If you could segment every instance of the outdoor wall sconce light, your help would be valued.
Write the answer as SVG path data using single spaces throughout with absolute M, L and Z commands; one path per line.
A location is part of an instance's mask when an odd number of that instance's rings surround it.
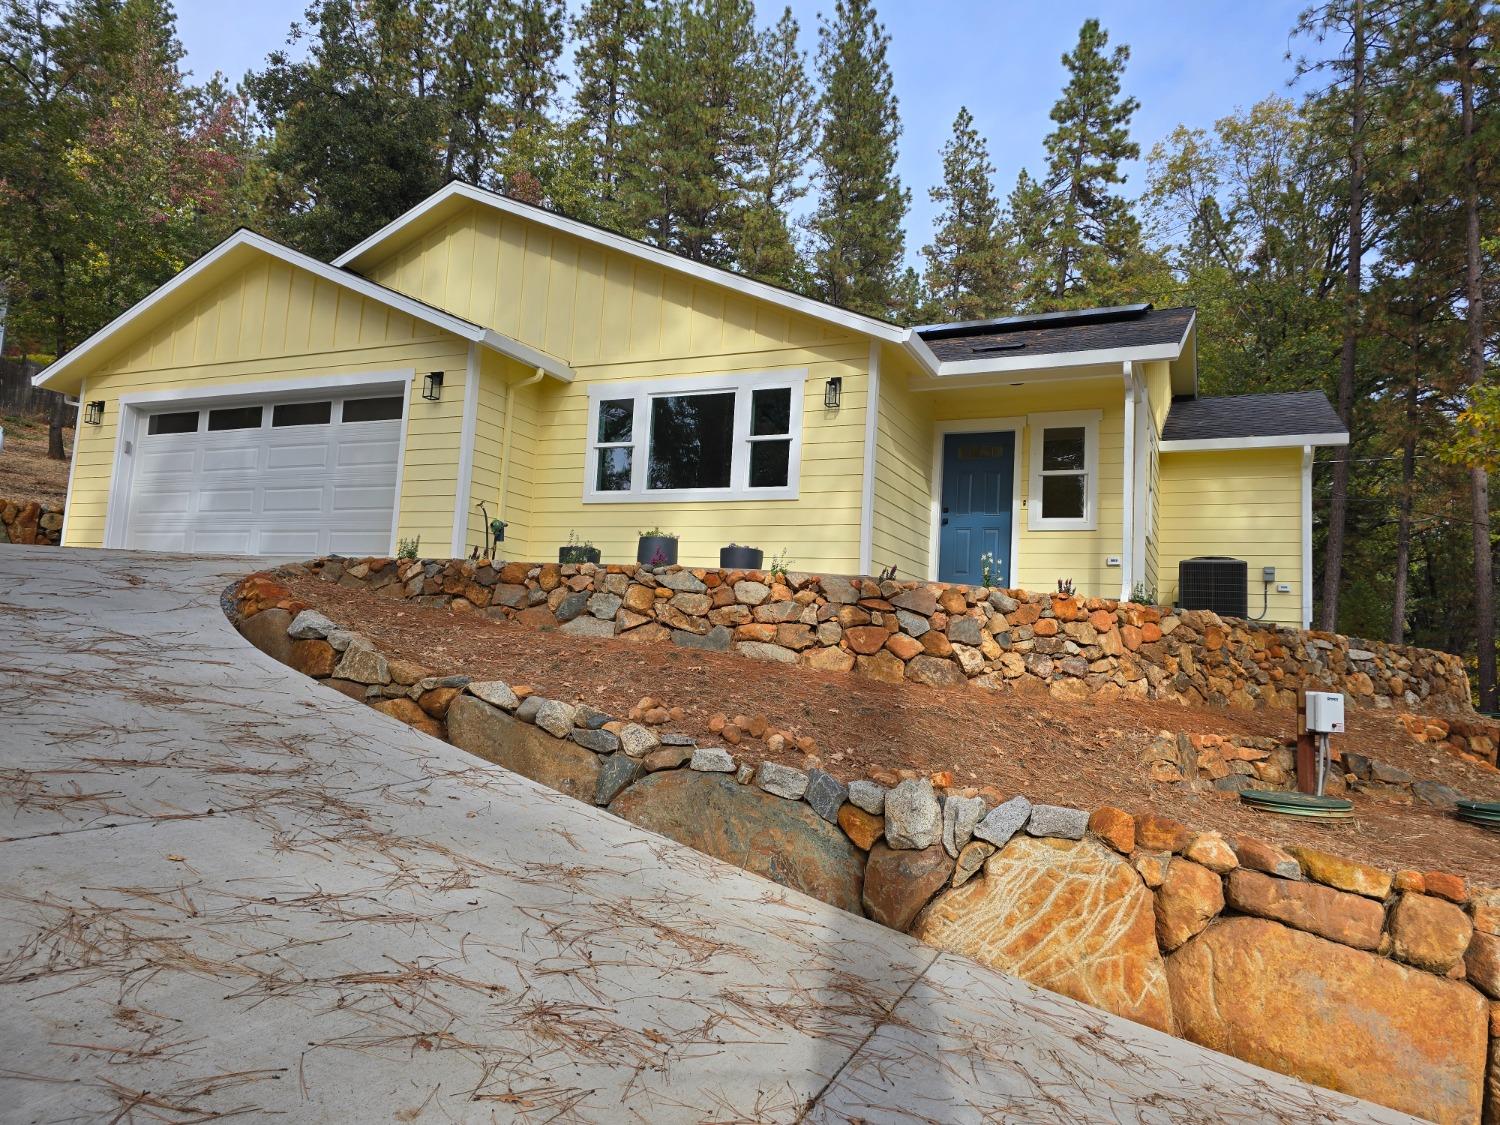
M 424 378 L 422 397 L 426 400 L 434 402 L 440 400 L 444 377 L 444 371 L 435 371 L 427 374 Z
M 100 399 L 86 403 L 84 415 L 84 422 L 88 425 L 98 426 L 102 424 L 102 419 L 105 403 Z
M 839 409 L 841 399 L 842 377 L 834 377 L 828 379 L 825 384 L 824 405 L 826 409 Z

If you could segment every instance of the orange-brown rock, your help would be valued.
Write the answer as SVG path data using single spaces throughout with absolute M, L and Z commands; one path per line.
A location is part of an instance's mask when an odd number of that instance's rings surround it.
M 1384 907 L 1372 900 L 1311 883 L 1280 879 L 1241 867 L 1229 874 L 1227 900 L 1236 910 L 1274 920 L 1359 949 L 1374 950 L 1379 946 L 1384 919 Z
M 850 671 L 855 665 L 856 657 L 847 651 L 837 648 L 812 648 L 800 653 L 800 663 L 816 670 L 842 673 Z M 861 660 L 870 658 L 860 656 Z
M 1381 900 L 1385 899 L 1392 889 L 1393 878 L 1390 872 L 1312 848 L 1292 846 L 1286 849 L 1298 862 L 1303 872 L 1309 879 L 1342 890 Z
M 885 643 L 885 647 L 904 662 L 925 651 L 920 640 L 903 633 L 896 633 L 889 636 Z
M 869 813 L 847 801 L 840 809 L 837 815 L 839 825 L 854 843 L 862 849 L 868 851 L 884 834 L 884 816 Z
M 1155 896 L 1156 934 L 1162 949 L 1169 953 L 1203 930 L 1224 908 L 1224 895 L 1220 876 L 1200 865 L 1184 858 L 1172 861 Z
M 1097 842 L 1016 837 L 985 862 L 983 875 L 941 894 L 918 918 L 911 932 L 923 942 L 972 958 L 1037 985 L 1170 1033 L 1173 1025 L 1163 963 L 1156 943 L 1152 895 L 1122 859 Z
M 1465 959 L 1467 980 L 1492 998 L 1500 1001 L 1500 937 L 1476 931 L 1472 937 Z
M 1182 1036 L 1208 1047 L 1298 1078 L 1439 1122 L 1472 1122 L 1478 1120 L 1484 1081 L 1488 1014 L 1482 997 L 1469 987 L 1261 919 L 1231 918 L 1217 923 L 1173 953 L 1167 962 L 1173 1005 Z
M 1279 847 L 1248 837 L 1235 837 L 1230 840 L 1240 864 L 1249 869 L 1292 879 L 1301 878 L 1301 867 L 1297 860 Z
M 1219 874 L 1224 874 L 1238 866 L 1238 860 L 1233 850 L 1217 831 L 1195 833 L 1182 854 L 1187 858 Z
M 1136 818 L 1136 834 L 1137 846 L 1143 849 L 1154 851 L 1179 852 L 1190 842 L 1190 833 L 1186 826 L 1175 820 L 1155 814 L 1147 814 Z
M 1096 835 L 1116 851 L 1126 855 L 1131 853 L 1135 846 L 1135 818 L 1123 810 L 1109 806 L 1104 806 L 1091 813 L 1088 828 Z
M 889 651 L 882 651 L 872 656 L 859 656 L 856 661 L 856 671 L 860 674 L 881 681 L 891 683 L 902 683 L 905 677 L 905 665 L 902 660 Z
M 921 850 L 893 850 L 883 841 L 877 841 L 871 850 L 864 874 L 862 900 L 866 916 L 893 929 L 905 932 L 924 905 L 947 884 L 954 869 L 954 860 L 948 856 L 940 843 Z
M 414 700 L 402 697 L 372 702 L 373 708 L 414 728 L 436 737 L 442 735 L 442 727 L 424 712 Z
M 1468 901 L 1468 888 L 1466 882 L 1461 876 L 1439 871 L 1428 871 L 1423 873 L 1427 894 L 1436 896 L 1461 905 Z
M 1407 893 L 1401 896 L 1391 912 L 1389 925 L 1392 938 L 1392 953 L 1398 959 L 1435 973 L 1446 973 L 1459 963 L 1468 947 L 1473 930 L 1471 921 L 1461 908 L 1452 903 L 1431 896 Z
M 1033 627 L 1035 635 L 1039 637 L 1048 637 L 1055 636 L 1059 633 L 1060 627 L 1059 622 L 1052 618 L 1038 619 Z
M 319 639 L 304 639 L 293 641 L 290 647 L 290 666 L 297 671 L 309 676 L 325 677 L 331 674 L 338 661 L 338 653 L 326 641 Z
M 890 634 L 883 626 L 865 625 L 845 629 L 844 638 L 851 650 L 858 655 L 872 655 L 883 649 Z
M 463 690 L 455 687 L 438 687 L 430 689 L 419 696 L 417 702 L 424 712 L 438 720 L 444 719 L 453 699 Z

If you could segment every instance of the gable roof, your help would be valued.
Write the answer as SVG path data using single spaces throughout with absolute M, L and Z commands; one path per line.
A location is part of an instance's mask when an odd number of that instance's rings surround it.
M 454 180 L 335 259 L 334 266 L 355 269 L 379 246 L 407 231 L 412 234 L 432 228 L 470 202 L 515 216 L 649 262 L 661 268 L 737 291 L 799 313 L 856 331 L 891 344 L 904 344 L 911 330 L 883 320 L 847 310 L 729 270 L 699 262 L 606 229 L 519 200 Z
M 1161 446 L 1163 452 L 1230 448 L 1285 447 L 1309 445 L 1346 445 L 1349 436 L 1346 428 L 1321 390 L 1247 395 L 1173 399 L 1163 428 Z
M 916 327 L 913 331 L 941 362 L 947 362 L 1009 356 L 1032 356 L 1161 345 L 1179 347 L 1194 319 L 1195 308 L 1185 307 L 1156 310 L 1150 303 L 1097 309 L 1057 312 L 942 325 Z
M 269 256 L 430 325 L 544 371 L 564 381 L 571 381 L 574 372 L 567 364 L 532 347 L 350 272 L 327 264 L 243 227 L 38 373 L 31 379 L 34 386 L 68 390 L 77 384 L 66 376 L 82 377 L 90 359 L 103 359 L 108 345 L 129 327 L 137 327 L 173 313 L 193 300 L 189 288 L 194 280 L 228 277 L 256 256 Z

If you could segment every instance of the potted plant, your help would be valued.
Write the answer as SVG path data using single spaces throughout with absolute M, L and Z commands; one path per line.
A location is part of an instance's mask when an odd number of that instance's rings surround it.
M 764 554 L 762 549 L 749 546 L 743 546 L 732 543 L 719 551 L 719 567 L 725 570 L 746 570 L 757 571 L 763 568 Z
M 600 550 L 593 545 L 591 541 L 579 542 L 575 531 L 570 531 L 567 545 L 560 547 L 558 551 L 558 559 L 560 564 L 572 564 L 589 563 L 598 564 L 600 560 Z
M 639 532 L 637 559 L 638 564 L 652 567 L 676 565 L 678 557 L 678 538 L 676 534 L 663 531 L 659 527 Z

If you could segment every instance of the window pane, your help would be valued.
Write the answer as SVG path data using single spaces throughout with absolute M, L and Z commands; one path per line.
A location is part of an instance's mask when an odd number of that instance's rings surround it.
M 273 427 L 328 424 L 331 418 L 331 401 L 279 404 L 273 407 Z
M 1042 517 L 1050 519 L 1081 519 L 1084 515 L 1085 491 L 1085 474 L 1049 476 L 1042 478 Z
M 599 414 L 598 441 L 602 443 L 617 443 L 630 442 L 632 438 L 634 401 L 630 399 L 604 401 L 600 403 Z
M 1042 470 L 1081 470 L 1085 468 L 1085 431 L 1083 427 L 1049 428 L 1044 431 Z
M 789 457 L 791 444 L 790 439 L 784 440 L 752 442 L 750 446 L 750 486 L 755 488 L 785 487 L 788 482 Z
M 648 488 L 653 489 L 691 489 L 726 488 L 730 485 L 735 393 L 722 393 L 661 397 L 652 400 Z
M 346 400 L 343 405 L 342 422 L 361 422 L 401 419 L 403 400 L 399 395 L 386 397 Z
M 199 411 L 191 411 L 166 413 L 151 415 L 148 421 L 148 435 L 192 433 L 198 431 Z
M 243 407 L 209 410 L 207 430 L 212 431 L 221 431 L 261 427 L 264 407 L 258 406 Z
M 596 491 L 629 491 L 631 483 L 631 459 L 632 451 L 630 447 L 613 447 L 599 450 L 596 481 Z
M 751 435 L 774 435 L 790 433 L 791 392 L 789 388 L 753 391 Z

